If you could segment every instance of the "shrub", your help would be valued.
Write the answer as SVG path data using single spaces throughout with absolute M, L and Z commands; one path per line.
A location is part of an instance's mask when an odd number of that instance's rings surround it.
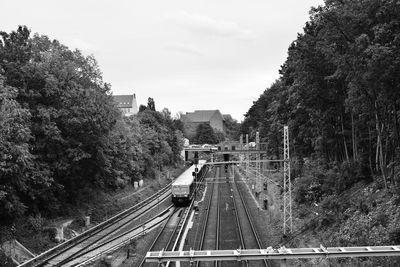
M 1 249 L 0 251 L 0 266 L 7 267 L 14 267 L 15 265 L 12 260 L 12 259 L 5 255 L 5 254 Z
M 45 222 L 45 219 L 40 215 L 42 214 L 37 214 L 39 215 L 33 216 L 35 217 L 31 216 L 28 217 L 28 221 L 32 229 L 36 232 L 38 232 L 42 230 Z
M 400 244 L 400 227 L 398 227 L 394 229 L 389 232 L 389 238 L 391 243 L 396 244 Z

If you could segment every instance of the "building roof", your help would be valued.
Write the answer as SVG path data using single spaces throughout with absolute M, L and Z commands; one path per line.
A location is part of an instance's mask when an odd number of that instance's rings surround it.
M 214 115 L 216 113 L 217 113 L 221 114 L 219 110 L 196 110 L 193 112 L 188 112 L 184 115 L 185 119 L 189 120 L 193 122 L 209 122 Z M 221 116 L 222 118 L 222 115 Z
M 134 104 L 135 97 L 134 93 L 133 95 L 114 95 L 113 97 L 114 101 L 117 105 L 118 108 L 133 108 L 133 104 L 134 106 L 136 102 L 136 100 Z

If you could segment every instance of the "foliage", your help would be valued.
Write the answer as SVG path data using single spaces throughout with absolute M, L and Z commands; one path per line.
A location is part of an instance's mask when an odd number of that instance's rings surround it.
M 175 126 L 174 120 L 170 117 L 170 112 L 164 109 L 164 114 L 150 109 L 146 109 L 145 111 L 138 114 L 138 119 L 141 125 L 142 137 L 141 142 L 149 152 L 149 154 L 153 160 L 148 162 L 150 165 L 146 164 L 147 167 L 154 165 L 160 168 L 165 165 L 176 163 L 179 159 L 180 152 L 183 146 L 183 135 Z
M 148 100 L 147 108 L 150 109 L 148 110 L 156 111 L 155 106 L 155 102 L 153 98 L 149 97 Z
M 0 251 L 0 265 L 4 267 L 12 267 L 16 266 L 13 262 L 11 258 L 7 257 L 5 253 L 1 250 Z
M 387 166 L 393 166 L 399 151 L 399 142 L 400 74 L 400 30 L 398 18 L 400 7 L 399 1 L 383 1 L 371 0 L 344 1 L 330 0 L 323 6 L 312 8 L 310 20 L 289 48 L 287 59 L 280 71 L 282 77 L 264 92 L 248 111 L 241 130 L 252 135 L 259 130 L 267 143 L 271 153 L 278 154 L 281 146 L 281 128 L 285 125 L 289 125 L 293 147 L 292 154 L 302 157 L 316 156 L 331 161 L 354 161 L 361 165 L 366 179 L 371 179 L 370 173 L 379 173 L 384 179 L 386 185 L 394 180 Z
M 35 175 L 34 156 L 30 153 L 28 143 L 32 138 L 30 127 L 30 113 L 28 109 L 24 109 L 15 99 L 17 95 L 17 90 L 12 87 L 4 85 L 4 78 L 0 75 L 0 149 L 1 153 L 0 162 L 0 214 L 2 221 L 6 221 L 15 216 L 21 215 L 27 208 L 21 197 L 30 193 L 30 188 L 36 184 L 42 183 L 46 184 L 46 181 L 35 180 L 31 177 Z
M 9 34 L 2 32 L 3 41 L 0 47 L 0 64 L 4 72 L 5 84 L 17 88 L 16 100 L 31 113 L 29 129 L 32 137 L 24 144 L 34 156 L 33 172 L 29 176 L 35 183 L 23 197 L 33 212 L 37 212 L 41 209 L 48 214 L 56 213 L 58 205 L 64 201 L 73 203 L 81 190 L 94 184 L 101 188 L 110 177 L 106 175 L 104 163 L 108 160 L 110 155 L 104 154 L 104 144 L 119 115 L 113 103 L 107 84 L 103 84 L 100 71 L 94 58 L 84 56 L 77 50 L 73 52 L 56 41 L 51 41 L 45 36 L 36 35 L 30 39 L 27 27 L 19 27 L 18 31 Z
M 226 137 L 230 139 L 231 140 L 238 140 L 240 137 L 241 124 L 230 116 L 224 116 L 224 123 L 226 130 Z M 223 141 L 225 140 L 220 140 L 220 142 Z
M 213 128 L 207 123 L 202 123 L 198 125 L 196 129 L 196 135 L 194 139 L 194 143 L 201 144 L 215 144 L 219 142 L 219 138 L 218 137 L 215 133 Z
M 224 141 L 225 141 L 226 135 L 228 134 L 225 134 L 222 132 L 216 129 L 214 130 L 213 128 L 214 132 L 214 134 L 216 141 L 217 139 L 216 143 L 220 143 Z
M 311 215 L 305 217 L 305 210 L 298 211 L 304 219 L 316 217 L 314 230 L 325 237 L 332 246 L 372 245 L 393 244 L 398 238 L 399 229 L 398 222 L 400 211 L 397 207 L 400 192 L 399 187 L 400 130 L 399 126 L 400 104 L 400 2 L 393 0 L 326 0 L 324 5 L 312 9 L 304 30 L 289 47 L 287 59 L 280 69 L 280 78 L 259 96 L 247 112 L 242 127 L 242 132 L 255 136 L 255 131 L 260 131 L 260 135 L 267 144 L 270 155 L 281 158 L 283 126 L 288 124 L 290 131 L 290 156 L 305 162 L 297 167 L 294 179 L 294 197 L 297 207 L 311 210 Z M 398 266 L 398 259 L 370 259 L 371 266 Z M 367 188 L 376 186 L 366 193 L 357 187 Z
M 154 168 L 160 169 L 163 165 L 174 164 L 178 161 L 182 143 L 182 135 L 176 127 L 168 112 L 162 114 L 155 111 L 154 99 L 149 98 L 148 107 L 137 115 L 129 118 L 122 118 L 113 101 L 110 91 L 110 85 L 103 82 L 100 70 L 93 56 L 85 56 L 78 50 L 72 51 L 57 41 L 37 34 L 31 37 L 27 27 L 21 25 L 18 30 L 10 33 L 0 32 L 0 125 L 0 149 L 2 153 L 0 157 L 0 216 L 2 223 L 10 223 L 23 214 L 32 214 L 32 218 L 37 218 L 62 215 L 69 212 L 74 205 L 87 204 L 100 191 L 116 189 L 154 173 Z
M 139 107 L 138 113 L 139 111 L 139 113 L 144 111 L 147 107 L 146 106 L 141 104 Z

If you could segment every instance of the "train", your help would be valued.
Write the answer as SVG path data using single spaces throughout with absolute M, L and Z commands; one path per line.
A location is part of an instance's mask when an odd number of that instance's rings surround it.
M 172 201 L 174 205 L 179 206 L 186 205 L 191 202 L 193 195 L 194 190 L 196 185 L 195 176 L 199 179 L 202 176 L 206 169 L 206 160 L 199 160 L 197 165 L 195 164 L 192 165 L 186 170 L 173 182 L 171 186 L 172 196 Z

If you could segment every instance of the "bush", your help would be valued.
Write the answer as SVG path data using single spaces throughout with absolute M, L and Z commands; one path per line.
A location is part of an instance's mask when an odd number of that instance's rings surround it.
M 30 225 L 35 232 L 38 232 L 42 230 L 45 222 L 45 219 L 40 215 L 42 214 L 37 214 L 39 215 L 33 216 L 35 217 L 31 216 L 28 217 L 28 221 Z
M 382 225 L 380 226 L 386 227 L 388 225 L 389 221 L 389 216 L 385 212 L 380 209 L 379 209 L 374 221 L 373 226 L 377 226 Z
M 391 243 L 396 244 L 400 244 L 400 227 L 398 227 L 389 232 L 389 238 Z
M 12 267 L 17 266 L 13 263 L 12 259 L 5 255 L 5 254 L 1 249 L 0 251 L 0 266 L 5 267 Z

